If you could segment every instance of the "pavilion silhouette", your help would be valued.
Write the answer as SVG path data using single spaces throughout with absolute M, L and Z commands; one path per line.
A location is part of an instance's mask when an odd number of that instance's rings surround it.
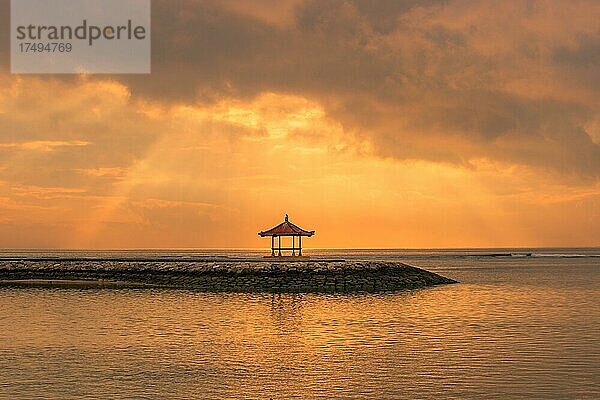
M 302 256 L 302 237 L 312 237 L 315 233 L 314 229 L 311 231 L 305 230 L 290 222 L 289 219 L 288 214 L 285 214 L 284 222 L 268 230 L 259 232 L 258 235 L 262 237 L 271 237 L 271 256 L 282 256 L 282 251 L 292 251 L 291 256 L 296 256 L 296 251 L 298 251 L 298 256 Z M 286 236 L 292 236 L 292 243 L 291 247 L 282 247 L 281 238 Z M 298 245 L 296 248 L 296 237 L 298 237 Z M 275 238 L 277 238 L 277 246 L 275 246 Z

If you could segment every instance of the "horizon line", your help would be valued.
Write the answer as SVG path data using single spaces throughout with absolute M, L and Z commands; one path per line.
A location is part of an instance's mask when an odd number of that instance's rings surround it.
M 408 251 L 421 250 L 481 250 L 504 249 L 600 249 L 600 244 L 589 246 L 524 246 L 476 247 L 353 247 L 314 247 L 304 248 L 305 251 L 316 250 L 351 250 L 355 251 L 360 250 L 404 250 Z M 262 250 L 267 251 L 271 249 L 263 247 L 137 247 L 107 248 L 97 247 L 99 248 L 87 247 L 0 247 L 0 251 L 15 250 L 50 250 L 73 251 L 125 251 L 148 250 Z

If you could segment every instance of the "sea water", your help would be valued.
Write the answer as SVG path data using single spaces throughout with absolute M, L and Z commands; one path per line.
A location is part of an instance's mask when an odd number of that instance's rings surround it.
M 424 399 L 457 398 L 464 399 L 497 398 L 600 399 L 600 248 L 581 249 L 335 250 L 306 250 L 307 255 L 352 259 L 378 259 L 403 261 L 461 281 L 457 284 L 395 293 L 344 295 L 209 294 L 193 291 L 171 290 L 68 288 L 0 288 L 0 399 L 60 398 L 105 398 L 295 399 Z M 32 250 L 0 250 L 0 257 L 186 257 L 213 255 L 256 256 L 265 252 L 253 250 L 149 250 L 96 252 Z

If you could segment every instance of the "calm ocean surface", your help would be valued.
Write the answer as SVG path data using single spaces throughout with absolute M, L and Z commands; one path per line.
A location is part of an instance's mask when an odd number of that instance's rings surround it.
M 210 294 L 179 290 L 0 288 L 0 399 L 62 398 L 103 398 L 298 399 L 489 399 L 498 398 L 600 399 L 600 248 L 590 249 L 414 250 L 372 250 L 368 251 L 308 250 L 307 254 L 349 258 L 399 260 L 457 279 L 461 284 L 390 294 L 366 295 L 300 295 Z M 147 257 L 211 255 L 247 256 L 265 253 L 245 250 L 194 251 L 62 252 L 4 250 L 0 256 L 26 255 L 83 256 L 141 256 Z M 515 253 L 513 257 L 485 257 L 489 253 Z

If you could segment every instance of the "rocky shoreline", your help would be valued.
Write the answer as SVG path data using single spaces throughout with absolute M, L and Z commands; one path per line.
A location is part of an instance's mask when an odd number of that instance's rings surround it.
M 90 286 L 120 286 L 177 288 L 213 292 L 264 292 L 287 293 L 366 293 L 404 290 L 457 282 L 434 273 L 399 262 L 373 261 L 314 260 L 225 260 L 166 261 L 162 260 L 147 261 L 124 260 L 0 260 L 0 285 L 54 285 L 67 284 Z

